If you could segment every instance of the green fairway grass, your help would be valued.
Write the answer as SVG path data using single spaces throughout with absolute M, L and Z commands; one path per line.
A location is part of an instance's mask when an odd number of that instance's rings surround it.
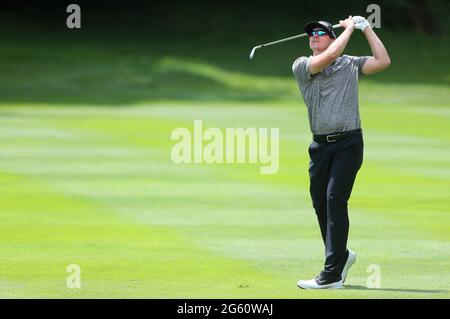
M 290 70 L 292 59 L 307 52 L 292 44 L 258 52 L 252 65 L 247 59 L 247 50 L 257 43 L 237 42 L 234 47 L 218 49 L 212 44 L 203 48 L 204 58 L 193 44 L 180 54 L 178 45 L 161 42 L 158 46 L 126 40 L 117 42 L 104 38 L 74 38 L 60 41 L 6 38 L 0 45 L 4 58 L 0 62 L 0 218 L 0 298 L 450 298 L 450 80 L 447 59 L 449 50 L 446 40 L 436 40 L 438 50 L 432 68 L 429 61 L 421 63 L 430 40 L 416 36 L 417 53 L 403 60 L 410 39 L 385 33 L 391 41 L 393 66 L 386 74 L 362 78 L 360 82 L 360 108 L 365 145 L 364 162 L 356 181 L 349 205 L 350 227 L 349 247 L 356 251 L 358 257 L 348 276 L 345 289 L 332 291 L 305 291 L 297 288 L 296 281 L 316 276 L 323 266 L 324 250 L 309 194 L 307 149 L 311 139 L 306 110 Z M 259 164 L 174 164 L 171 160 L 171 132 L 178 127 L 192 128 L 195 119 L 202 119 L 204 127 L 280 128 L 280 169 L 276 175 L 260 175 Z M 66 286 L 67 268 L 71 263 L 81 266 L 81 289 L 70 289 Z M 368 267 L 375 264 L 381 269 L 381 288 L 367 289 Z M 369 54 L 368 48 L 357 41 L 350 53 Z

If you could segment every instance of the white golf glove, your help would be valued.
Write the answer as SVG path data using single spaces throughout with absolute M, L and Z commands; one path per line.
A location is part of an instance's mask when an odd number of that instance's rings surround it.
M 360 16 L 354 16 L 353 19 L 355 29 L 358 29 L 364 32 L 365 28 L 370 26 L 369 22 L 364 17 Z

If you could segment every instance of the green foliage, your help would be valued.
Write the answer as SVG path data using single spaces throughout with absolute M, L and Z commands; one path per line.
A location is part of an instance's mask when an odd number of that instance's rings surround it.
M 167 100 L 234 101 L 297 100 L 298 95 L 291 71 L 291 64 L 297 56 L 310 54 L 306 39 L 302 39 L 258 50 L 253 61 L 248 60 L 249 51 L 254 45 L 291 35 L 292 31 L 287 28 L 284 34 L 264 35 L 239 35 L 236 30 L 233 41 L 230 36 L 192 37 L 188 39 L 172 35 L 155 37 L 151 35 L 119 33 L 66 32 L 62 33 L 26 34 L 18 32 L 4 37 L 0 47 L 4 58 L 0 62 L 0 72 L 4 75 L 0 80 L 0 102 L 21 103 L 80 104 L 119 105 L 149 101 Z M 361 83 L 381 83 L 399 87 L 403 84 L 424 84 L 445 87 L 450 83 L 450 66 L 447 62 L 450 47 L 446 38 L 431 39 L 424 36 L 376 30 L 387 46 L 393 65 L 386 72 L 364 79 Z M 363 35 L 356 31 L 345 53 L 355 55 L 370 55 L 370 50 Z M 407 99 L 411 94 L 400 88 L 395 94 Z

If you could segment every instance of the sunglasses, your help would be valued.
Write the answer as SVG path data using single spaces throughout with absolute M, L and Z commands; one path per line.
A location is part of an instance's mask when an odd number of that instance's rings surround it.
M 327 34 L 327 32 L 323 31 L 313 31 L 309 33 L 309 36 L 319 36 L 319 37 L 323 36 Z

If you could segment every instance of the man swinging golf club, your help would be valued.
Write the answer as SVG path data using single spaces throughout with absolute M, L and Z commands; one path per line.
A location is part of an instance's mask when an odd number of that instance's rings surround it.
M 356 175 L 362 164 L 363 158 L 363 138 L 358 106 L 358 77 L 362 74 L 367 75 L 382 71 L 390 65 L 390 59 L 384 46 L 364 17 L 351 17 L 340 21 L 340 26 L 345 29 L 338 38 L 335 33 L 331 24 L 323 21 L 308 23 L 304 28 L 309 37 L 309 45 L 313 54 L 308 57 L 302 56 L 295 60 L 292 69 L 307 108 L 313 139 L 308 149 L 310 159 L 309 170 L 311 198 L 318 220 L 322 237 L 325 247 L 325 261 L 324 268 L 317 277 L 310 280 L 301 280 L 296 284 L 302 289 L 342 288 L 349 269 L 356 260 L 356 254 L 347 247 L 349 225 L 347 205 L 353 186 Z M 357 56 L 342 55 L 354 29 L 359 29 L 364 33 L 372 52 L 372 56 Z

